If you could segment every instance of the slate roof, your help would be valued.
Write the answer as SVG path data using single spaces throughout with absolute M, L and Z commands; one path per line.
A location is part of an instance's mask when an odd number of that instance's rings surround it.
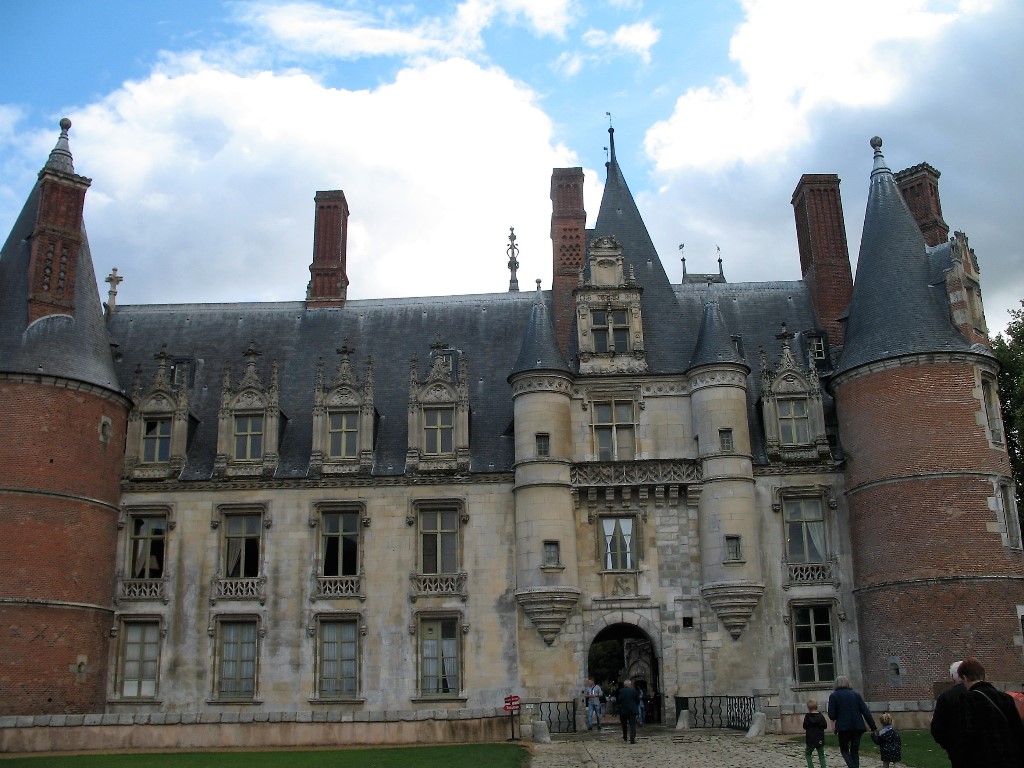
M 47 375 L 77 380 L 115 391 L 121 391 L 121 386 L 114 369 L 111 350 L 105 327 L 91 255 L 84 225 L 76 275 L 73 313 L 49 315 L 28 325 L 29 268 L 31 253 L 31 236 L 35 227 L 41 196 L 41 183 L 37 180 L 0 253 L 0 370 L 10 373 Z M 43 170 L 73 176 L 74 170 L 67 135 L 70 120 L 62 122 L 62 133 Z
M 280 408 L 286 418 L 277 478 L 305 477 L 311 450 L 313 388 L 317 361 L 324 359 L 325 378 L 329 381 L 340 357 L 336 350 L 346 344 L 355 350 L 350 357 L 353 373 L 362 381 L 368 356 L 374 355 L 374 400 L 379 419 L 373 475 L 402 475 L 405 465 L 411 358 L 418 358 L 420 380 L 427 376 L 431 346 L 437 339 L 460 352 L 460 364 L 468 364 L 471 446 L 470 472 L 511 471 L 514 455 L 511 387 L 507 381 L 532 314 L 534 297 L 529 293 L 512 292 L 451 297 L 349 300 L 343 308 L 306 309 L 304 302 L 172 305 L 118 306 L 110 320 L 110 330 L 124 354 L 117 366 L 123 380 L 131 382 L 139 365 L 143 389 L 151 383 L 163 343 L 171 357 L 194 359 L 194 384 L 190 394 L 190 411 L 197 421 L 182 478 L 196 480 L 211 477 L 216 449 L 217 420 L 224 366 L 229 365 L 235 383 L 244 371 L 244 352 L 253 340 L 262 354 L 256 362 L 264 385 L 269 384 L 271 363 L 279 363 Z
M 533 306 L 519 356 L 509 376 L 532 370 L 549 370 L 570 373 L 570 369 L 558 345 L 548 314 L 546 300 L 539 286 L 534 295 Z
M 921 231 L 908 208 L 881 151 L 881 138 L 872 140 L 874 159 L 852 300 L 847 313 L 844 348 L 836 370 L 837 375 L 872 362 L 920 353 L 966 351 L 973 348 L 951 323 L 945 282 L 937 277 Z

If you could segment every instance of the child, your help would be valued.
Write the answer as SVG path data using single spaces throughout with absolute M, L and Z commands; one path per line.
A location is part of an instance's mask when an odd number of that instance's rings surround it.
M 879 721 L 882 727 L 877 734 L 872 734 L 872 739 L 879 747 L 883 768 L 893 768 L 901 759 L 901 739 L 899 733 L 892 727 L 892 718 L 889 713 L 885 713 L 880 716 Z
M 806 705 L 808 711 L 803 720 L 803 727 L 806 733 L 806 739 L 805 756 L 808 768 L 814 768 L 812 756 L 812 751 L 817 750 L 820 768 L 827 768 L 824 752 L 824 736 L 828 724 L 826 719 L 818 710 L 818 702 L 813 698 L 808 700 Z

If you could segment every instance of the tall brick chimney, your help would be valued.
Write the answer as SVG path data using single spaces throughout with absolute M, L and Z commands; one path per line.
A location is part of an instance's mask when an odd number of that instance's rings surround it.
M 311 277 L 307 290 L 306 306 L 335 307 L 344 306 L 347 294 L 347 229 L 349 210 L 343 190 L 317 191 L 315 198 L 316 205 L 313 261 L 310 267 Z
M 915 220 L 920 228 L 927 245 L 935 246 L 947 242 L 949 229 L 942 216 L 941 204 L 938 187 L 940 172 L 925 162 L 894 174 L 896 183 Z
M 75 306 L 75 291 L 78 262 L 83 241 L 82 228 L 85 196 L 92 180 L 75 174 L 68 142 L 68 131 L 72 122 L 66 118 L 60 121 L 61 132 L 60 137 L 46 164 L 39 174 L 40 199 L 34 228 L 31 237 L 31 251 L 29 269 L 28 319 L 30 323 L 48 315 L 59 314 L 73 314 Z
M 584 174 L 581 167 L 552 169 L 550 198 L 552 202 L 551 235 L 553 250 L 553 281 L 552 285 L 554 330 L 558 345 L 563 354 L 567 353 L 575 310 L 572 293 L 577 284 L 580 271 L 583 267 L 586 249 L 586 213 L 584 208 L 583 191 Z
M 853 283 L 840 192 L 840 178 L 835 174 L 803 174 L 793 194 L 791 202 L 794 208 L 802 277 L 809 286 L 818 322 L 827 333 L 831 345 L 841 345 L 843 341 L 843 328 L 839 318 L 851 302 Z

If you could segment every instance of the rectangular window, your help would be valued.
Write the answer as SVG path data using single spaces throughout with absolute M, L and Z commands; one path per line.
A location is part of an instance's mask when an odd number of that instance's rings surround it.
M 322 575 L 327 577 L 357 575 L 359 568 L 359 534 L 360 514 L 354 510 L 344 512 L 326 512 L 322 514 L 321 533 L 321 563 Z
M 358 456 L 358 412 L 354 411 L 329 412 L 328 427 L 328 455 L 332 458 L 354 458 Z
M 720 449 L 721 452 L 734 452 L 733 430 L 731 429 L 719 429 Z
M 163 577 L 164 565 L 165 539 L 167 527 L 167 520 L 165 515 L 132 515 L 130 519 L 129 552 L 130 572 L 129 579 L 157 579 Z
M 830 606 L 818 606 L 794 607 L 793 616 L 794 646 L 796 661 L 796 675 L 798 683 L 832 683 L 836 677 L 835 654 Z
M 1021 548 L 1021 534 L 1014 490 L 1013 486 L 1008 484 L 1000 484 L 1000 500 L 1002 508 L 1008 546 L 1015 548 Z
M 242 621 L 220 621 L 217 654 L 219 674 L 217 684 L 217 693 L 219 698 L 232 699 L 252 699 L 255 695 L 256 683 L 257 635 L 257 623 L 254 619 Z
M 234 459 L 239 460 L 254 460 L 261 459 L 263 455 L 263 415 L 237 415 L 234 419 L 234 434 L 235 450 Z
M 419 627 L 420 674 L 420 695 L 457 695 L 460 691 L 460 671 L 458 622 L 456 618 L 442 618 L 440 619 L 421 619 Z
M 455 508 L 421 510 L 419 515 L 421 548 L 421 565 L 423 574 L 453 574 L 458 572 L 459 562 L 458 542 L 459 532 L 459 511 Z
M 821 563 L 826 561 L 828 555 L 821 498 L 800 498 L 798 499 L 785 499 L 783 504 L 786 529 L 788 563 Z
M 781 445 L 803 445 L 809 442 L 809 431 L 808 408 L 806 399 L 779 399 L 778 404 L 780 439 Z
M 358 629 L 356 620 L 332 620 L 319 621 L 318 654 L 318 689 L 320 697 L 326 698 L 341 697 L 355 697 L 358 693 Z
M 168 462 L 170 456 L 171 418 L 148 418 L 144 420 L 143 449 L 142 463 L 150 463 Z
M 241 513 L 224 515 L 225 532 L 224 577 L 233 579 L 258 577 L 260 573 L 260 555 L 262 532 L 262 516 L 258 513 Z
M 598 461 L 629 461 L 635 458 L 635 437 L 634 404 L 632 400 L 617 400 L 593 403 L 595 444 Z
M 560 555 L 560 543 L 557 541 L 544 541 L 543 546 L 544 566 L 561 566 Z
M 453 452 L 454 438 L 454 408 L 424 408 L 423 413 L 424 445 L 423 449 L 425 454 L 448 454 Z
M 725 535 L 725 560 L 734 562 L 742 561 L 741 537 L 736 535 Z
M 811 336 L 809 339 L 809 349 L 811 358 L 816 361 L 821 361 L 826 360 L 824 339 L 819 336 Z
M 628 314 L 626 310 L 595 310 L 592 314 L 592 331 L 596 353 L 616 352 L 623 353 L 629 351 L 629 335 Z
M 160 645 L 160 624 L 156 619 L 145 621 L 126 621 L 122 623 L 120 663 L 120 695 L 125 698 L 151 698 L 156 696 L 158 691 L 158 676 Z
M 987 378 L 982 380 L 982 385 L 986 417 L 992 442 L 998 444 L 1003 444 L 1003 437 L 1002 420 L 996 386 L 994 382 Z
M 546 433 L 536 433 L 536 447 L 537 457 L 548 457 L 550 454 L 550 436 Z
M 604 566 L 605 570 L 631 570 L 635 568 L 634 544 L 634 533 L 635 519 L 631 517 L 606 517 L 601 519 L 603 535 Z

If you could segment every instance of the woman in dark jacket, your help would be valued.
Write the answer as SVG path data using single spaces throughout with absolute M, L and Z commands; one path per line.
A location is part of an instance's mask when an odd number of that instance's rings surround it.
M 839 675 L 835 682 L 835 688 L 828 701 L 827 712 L 837 734 L 841 753 L 848 768 L 859 768 L 859 741 L 866 730 L 865 721 L 872 734 L 878 730 L 869 710 L 860 694 L 852 689 L 848 677 Z

